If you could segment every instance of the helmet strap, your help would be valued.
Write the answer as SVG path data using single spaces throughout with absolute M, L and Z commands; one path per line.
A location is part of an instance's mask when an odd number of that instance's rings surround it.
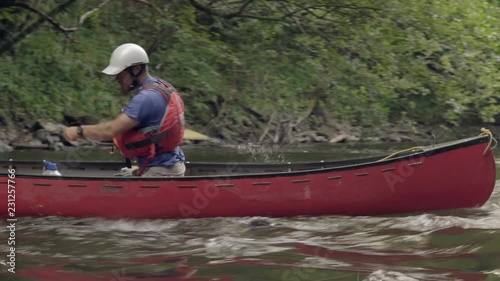
M 144 68 L 145 68 L 143 64 L 139 66 L 141 67 L 138 73 L 136 75 L 133 70 L 134 66 L 129 67 L 128 70 L 129 73 L 133 80 L 133 81 L 130 87 L 130 90 L 136 89 L 138 87 L 139 83 L 138 79 L 137 79 L 139 75 L 143 72 Z

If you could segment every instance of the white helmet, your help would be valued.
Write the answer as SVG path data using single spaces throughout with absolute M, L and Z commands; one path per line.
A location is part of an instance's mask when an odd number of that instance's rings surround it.
M 136 44 L 131 43 L 127 43 L 119 46 L 114 50 L 111 56 L 109 64 L 102 72 L 108 75 L 116 75 L 128 67 L 141 64 L 145 64 L 149 62 L 148 56 L 145 50 L 140 46 Z

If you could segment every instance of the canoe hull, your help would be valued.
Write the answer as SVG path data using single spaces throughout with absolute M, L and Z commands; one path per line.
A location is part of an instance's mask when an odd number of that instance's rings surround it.
M 8 186 L 8 174 L 1 175 L 0 198 L 8 198 L 8 190 L 15 189 L 15 216 L 47 216 L 133 218 L 182 218 L 264 216 L 278 217 L 304 215 L 378 215 L 399 213 L 422 212 L 450 209 L 479 207 L 489 199 L 495 184 L 495 162 L 487 141 L 475 140 L 455 147 L 426 151 L 405 157 L 356 165 L 292 172 L 216 176 L 190 176 L 182 178 L 157 178 L 149 179 L 137 177 L 130 178 L 114 177 L 46 177 L 31 175 L 16 175 L 13 185 Z M 0 202 L 0 216 L 10 215 L 6 199 Z

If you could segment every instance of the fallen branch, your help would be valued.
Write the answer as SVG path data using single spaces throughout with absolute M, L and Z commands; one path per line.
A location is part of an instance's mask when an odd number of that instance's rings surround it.
M 259 143 L 262 142 L 265 136 L 269 134 L 268 133 L 270 129 L 271 124 L 273 121 L 275 117 L 276 113 L 274 112 L 273 112 L 268 121 L 266 125 L 266 127 L 264 131 L 261 135 L 259 139 Z
M 315 98 L 312 102 L 311 106 L 308 109 L 303 115 L 298 118 L 292 126 L 292 127 L 296 127 L 297 126 L 306 119 L 310 116 L 316 107 L 318 103 L 318 100 L 316 99 Z
M 277 127 L 275 133 L 275 135 L 273 139 L 273 144 L 277 144 L 279 142 L 280 138 L 281 122 L 278 122 Z

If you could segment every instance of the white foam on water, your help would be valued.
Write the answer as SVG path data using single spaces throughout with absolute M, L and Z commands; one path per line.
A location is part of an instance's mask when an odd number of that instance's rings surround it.
M 381 270 L 377 270 L 369 275 L 364 279 L 362 280 L 367 281 L 413 281 L 426 280 L 423 276 L 419 276 L 415 277 L 416 274 L 414 274 L 408 275 L 400 272 L 394 271 Z
M 424 214 L 413 216 L 397 218 L 394 218 L 392 222 L 385 227 L 396 229 L 402 229 L 420 232 L 436 231 L 438 230 L 456 227 L 467 229 L 489 229 L 500 230 L 500 209 L 495 209 L 497 210 L 488 211 L 486 215 L 478 215 L 466 217 L 450 216 L 446 216 L 431 214 Z
M 219 237 L 214 237 L 202 242 L 206 252 L 211 257 L 223 258 L 246 257 L 259 256 L 266 254 L 288 250 L 291 247 L 277 246 L 271 246 L 264 241 L 259 241 L 252 239 L 243 239 L 230 236 L 223 236 Z
M 94 226 L 96 230 L 101 231 L 108 231 L 131 232 L 138 232 L 142 233 L 151 232 L 161 232 L 170 230 L 174 228 L 178 225 L 178 222 L 171 220 L 120 220 L 114 221 L 104 220 L 96 222 Z

